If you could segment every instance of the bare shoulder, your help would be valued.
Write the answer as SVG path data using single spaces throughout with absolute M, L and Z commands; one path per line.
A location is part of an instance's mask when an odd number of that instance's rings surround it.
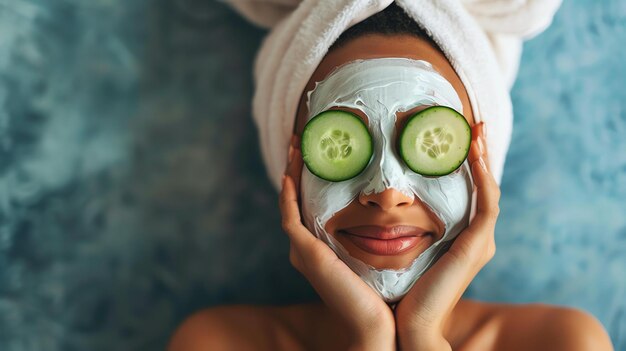
M 301 317 L 305 305 L 282 306 L 229 305 L 210 308 L 198 311 L 186 318 L 173 334 L 169 342 L 168 351 L 243 350 L 299 350 L 298 337 L 291 329 L 290 323 L 293 318 Z
M 609 335 L 599 320 L 589 313 L 579 309 L 538 303 L 532 304 L 495 304 L 473 301 L 474 307 L 483 311 L 485 318 L 477 331 L 490 336 L 485 338 L 489 346 L 488 349 L 499 350 L 546 350 L 557 351 L 561 350 L 574 351 L 614 351 Z

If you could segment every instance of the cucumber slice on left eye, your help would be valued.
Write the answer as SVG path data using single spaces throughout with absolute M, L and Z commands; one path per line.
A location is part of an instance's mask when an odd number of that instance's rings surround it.
M 366 126 L 359 116 L 349 112 L 337 110 L 328 110 L 315 116 L 306 124 L 302 136 L 301 147 L 303 160 L 308 169 L 315 175 L 328 181 L 338 182 L 352 178 L 361 173 L 367 166 L 373 154 L 373 148 L 372 139 Z
M 469 152 L 471 140 L 471 128 L 465 117 L 452 108 L 441 106 L 432 106 L 410 117 L 400 136 L 399 143 L 399 153 L 409 168 L 415 172 L 427 176 L 441 176 L 449 174 L 459 168 L 466 158 Z

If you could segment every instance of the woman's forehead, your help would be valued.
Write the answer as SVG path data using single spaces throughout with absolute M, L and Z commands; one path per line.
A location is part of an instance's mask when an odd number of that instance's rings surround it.
M 386 57 L 382 58 L 350 61 L 337 68 L 321 82 L 317 82 L 313 91 L 308 94 L 309 116 L 320 112 L 331 104 L 338 104 L 346 106 L 354 105 L 376 114 L 401 111 L 405 111 L 419 105 L 445 105 L 462 112 L 463 108 L 458 94 L 449 81 L 442 76 L 428 61 L 405 58 Z
M 309 112 L 307 106 L 308 93 L 315 88 L 316 83 L 323 80 L 338 67 L 348 62 L 360 59 L 368 59 L 388 57 L 405 58 L 427 61 L 452 85 L 462 102 L 464 113 L 470 124 L 474 123 L 472 111 L 467 92 L 460 79 L 444 55 L 425 41 L 412 35 L 393 35 L 369 34 L 358 37 L 331 51 L 325 56 L 311 76 L 302 94 L 297 115 L 296 132 L 300 134 L 304 126 Z

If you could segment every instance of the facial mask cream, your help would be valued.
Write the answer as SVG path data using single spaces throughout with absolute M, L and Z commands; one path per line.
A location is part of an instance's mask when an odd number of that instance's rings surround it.
M 339 182 L 330 182 L 317 177 L 304 166 L 301 179 L 302 209 L 305 225 L 320 239 L 330 246 L 340 258 L 387 302 L 392 303 L 401 299 L 418 279 L 447 249 L 454 239 L 469 223 L 471 210 L 473 185 L 470 168 L 467 160 L 455 171 L 448 175 L 434 178 L 422 176 L 410 170 L 394 151 L 396 134 L 395 125 L 397 112 L 404 112 L 423 105 L 436 105 L 447 106 L 463 114 L 460 98 L 450 83 L 444 78 L 427 61 L 404 58 L 376 58 L 349 62 L 335 69 L 308 94 L 308 120 L 331 107 L 346 107 L 360 110 L 368 117 L 368 128 L 374 143 L 374 157 L 363 172 L 354 178 Z M 377 269 L 351 256 L 345 248 L 325 230 L 325 225 L 331 217 L 357 199 L 360 193 L 368 194 L 381 192 L 391 187 L 410 197 L 415 196 L 428 206 L 446 227 L 444 235 L 415 259 L 409 266 L 401 269 Z

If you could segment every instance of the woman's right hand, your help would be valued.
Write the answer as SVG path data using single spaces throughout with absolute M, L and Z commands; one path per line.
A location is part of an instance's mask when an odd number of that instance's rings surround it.
M 395 350 L 396 336 L 393 312 L 376 292 L 372 289 L 341 260 L 337 256 L 332 249 L 310 232 L 302 223 L 298 202 L 298 192 L 303 163 L 296 136 L 293 136 L 289 150 L 289 163 L 283 179 L 279 202 L 282 218 L 282 228 L 290 238 L 290 262 L 311 284 L 328 307 L 338 315 L 346 325 L 350 338 L 350 350 Z

